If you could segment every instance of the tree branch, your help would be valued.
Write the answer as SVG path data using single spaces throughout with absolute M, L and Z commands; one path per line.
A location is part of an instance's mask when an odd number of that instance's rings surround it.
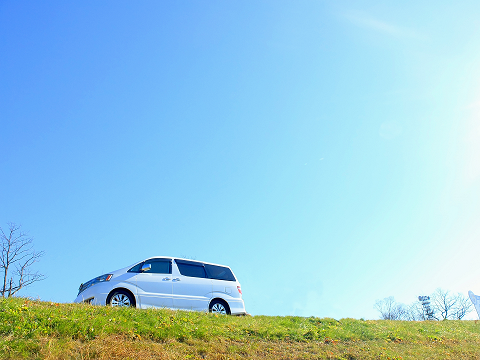
M 41 273 L 30 271 L 30 267 L 44 255 L 44 252 L 36 252 L 33 247 L 33 239 L 25 233 L 21 231 L 21 226 L 12 223 L 8 223 L 9 231 L 6 233 L 0 226 L 0 268 L 3 269 L 3 285 L 0 291 L 1 297 L 9 297 L 14 295 L 21 289 L 45 278 Z M 16 271 L 10 276 L 12 273 L 12 266 L 14 266 Z

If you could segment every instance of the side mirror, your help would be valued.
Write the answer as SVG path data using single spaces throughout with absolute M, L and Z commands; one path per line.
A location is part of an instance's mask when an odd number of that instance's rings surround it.
M 151 270 L 151 264 L 144 264 L 141 269 L 141 270 L 139 271 L 144 272 Z

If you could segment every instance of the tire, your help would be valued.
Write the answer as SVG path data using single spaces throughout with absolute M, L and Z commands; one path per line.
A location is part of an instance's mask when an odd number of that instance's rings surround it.
M 112 306 L 113 307 L 135 307 L 135 301 L 132 296 L 132 295 L 127 292 L 123 290 L 118 290 L 113 292 L 109 299 L 108 305 Z
M 229 315 L 230 315 L 230 310 L 228 305 L 225 301 L 217 299 L 214 299 L 210 304 L 209 309 L 210 313 L 216 314 Z

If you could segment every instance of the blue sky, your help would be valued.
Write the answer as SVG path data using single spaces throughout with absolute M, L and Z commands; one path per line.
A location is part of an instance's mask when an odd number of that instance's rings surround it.
M 375 318 L 374 301 L 391 295 L 407 304 L 439 287 L 455 291 L 480 293 L 480 268 L 478 264 L 480 225 L 480 36 L 480 4 L 476 1 L 445 2 L 431 1 L 378 2 L 374 1 L 163 1 L 1 2 L 0 12 L 0 222 L 3 229 L 9 221 L 18 223 L 34 237 L 37 248 L 47 253 L 36 267 L 49 278 L 25 290 L 23 295 L 61 302 L 74 300 L 79 283 L 154 255 L 182 256 L 231 266 L 242 284 L 246 308 L 251 314 Z

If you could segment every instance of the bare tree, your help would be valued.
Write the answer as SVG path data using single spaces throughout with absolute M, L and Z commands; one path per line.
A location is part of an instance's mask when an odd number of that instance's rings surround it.
M 404 320 L 408 319 L 408 310 L 404 304 L 398 303 L 395 301 L 394 297 L 388 297 L 381 300 L 377 300 L 374 306 L 375 309 L 380 312 L 381 319 L 386 320 Z
M 432 300 L 434 311 L 437 317 L 442 320 L 451 319 L 455 311 L 456 304 L 458 299 L 448 290 L 444 290 L 438 287 L 432 295 Z
M 419 296 L 417 301 L 413 302 L 412 304 L 408 306 L 407 311 L 406 320 L 415 321 L 438 320 L 436 316 L 435 311 L 430 305 L 430 296 Z
M 15 295 L 19 290 L 45 278 L 41 273 L 31 271 L 31 266 L 41 258 L 45 254 L 42 252 L 38 252 L 33 249 L 33 239 L 21 230 L 21 226 L 12 223 L 8 223 L 8 230 L 6 233 L 0 226 L 0 240 L 1 244 L 0 263 L 0 271 L 3 272 L 3 280 L 0 289 L 0 295 L 3 297 L 9 297 Z
M 408 308 L 406 318 L 406 320 L 415 321 L 421 321 L 428 320 L 428 316 L 426 313 L 421 301 L 415 301 L 415 302 L 411 304 Z
M 452 318 L 457 320 L 461 320 L 464 316 L 473 311 L 474 308 L 472 303 L 470 299 L 466 296 L 460 293 L 458 293 L 456 297 L 456 304 L 454 310 L 452 314 Z
M 456 320 L 460 320 L 473 310 L 473 305 L 468 297 L 460 293 L 456 294 L 449 291 L 438 288 L 431 297 L 425 296 L 419 296 L 417 300 L 408 307 L 403 304 L 395 302 L 394 297 L 389 297 L 382 300 L 377 300 L 374 307 L 380 312 L 381 319 L 396 320 L 422 321 L 429 320 L 444 320 L 449 319 Z
M 449 291 L 438 288 L 432 295 L 432 303 L 434 311 L 435 317 L 438 320 L 445 320 L 447 319 L 460 320 L 464 318 L 464 316 L 473 311 L 473 307 L 471 302 L 468 297 L 460 293 L 455 294 Z

